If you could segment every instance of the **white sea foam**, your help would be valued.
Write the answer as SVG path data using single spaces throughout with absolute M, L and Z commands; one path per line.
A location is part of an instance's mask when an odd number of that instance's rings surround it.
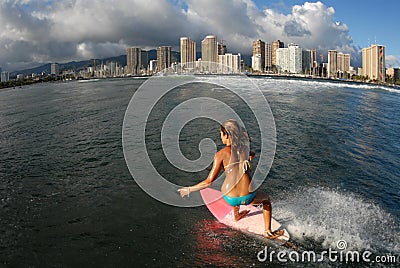
M 367 90 L 383 90 L 395 93 L 400 93 L 400 88 L 391 87 L 389 86 L 369 84 L 362 84 L 346 82 L 336 82 L 320 80 L 310 80 L 288 79 L 252 79 L 260 88 L 272 88 L 275 90 L 285 89 L 286 87 L 292 89 L 296 89 L 300 88 L 305 89 L 320 89 L 343 88 L 351 88 Z
M 350 88 L 366 90 L 382 90 L 391 92 L 396 93 L 400 93 L 400 88 L 392 87 L 383 85 L 367 84 L 347 82 L 338 82 L 322 80 L 313 80 L 291 79 L 273 79 L 269 77 L 261 78 L 253 78 L 245 79 L 244 80 L 245 76 L 198 76 L 196 81 L 201 81 L 205 82 L 216 83 L 222 79 L 224 80 L 226 84 L 232 83 L 236 85 L 242 83 L 244 91 L 250 90 L 254 90 L 254 86 L 255 85 L 258 86 L 261 90 L 266 91 L 272 90 L 274 91 L 297 90 L 301 89 L 302 90 L 329 89 L 340 88 Z M 254 85 L 250 85 L 249 82 L 251 81 Z
M 337 241 L 341 240 L 345 240 L 348 246 L 347 250 L 364 250 L 366 249 L 378 252 L 390 252 L 400 254 L 400 232 L 399 222 L 389 213 L 384 210 L 378 205 L 353 194 L 322 188 L 309 188 L 307 189 L 301 189 L 289 195 L 283 200 L 273 202 L 273 215 L 286 226 L 293 239 L 302 242 L 311 240 L 325 248 L 336 248 Z

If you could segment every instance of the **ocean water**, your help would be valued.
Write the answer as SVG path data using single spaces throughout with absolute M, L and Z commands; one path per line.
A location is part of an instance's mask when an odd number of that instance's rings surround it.
M 150 198 L 134 181 L 125 162 L 122 144 L 122 126 L 126 109 L 132 96 L 145 79 L 116 79 L 89 82 L 49 83 L 0 91 L 0 266 L 11 267 L 121 267 L 143 266 L 156 267 L 185 267 L 199 266 L 254 267 L 279 266 L 279 261 L 259 262 L 256 255 L 267 246 L 271 250 L 288 250 L 278 245 L 231 229 L 217 222 L 205 207 L 184 208 L 167 205 Z M 370 251 L 375 255 L 400 255 L 400 90 L 392 88 L 348 83 L 340 83 L 293 79 L 256 78 L 252 80 L 267 98 L 275 120 L 277 141 L 275 158 L 270 171 L 261 187 L 271 198 L 274 217 L 286 227 L 299 251 L 312 250 L 318 253 L 336 247 L 339 240 L 346 241 L 348 250 Z M 206 177 L 209 169 L 193 173 L 180 170 L 170 164 L 164 155 L 159 133 L 166 114 L 183 101 L 196 97 L 209 97 L 223 101 L 235 110 L 243 120 L 252 138 L 252 148 L 258 153 L 262 141 L 252 109 L 227 89 L 208 83 L 195 83 L 176 88 L 158 102 L 148 119 L 146 141 L 149 157 L 159 173 L 170 181 L 184 185 L 194 184 Z M 189 159 L 197 159 L 200 155 L 198 148 L 201 139 L 210 138 L 221 148 L 217 123 L 204 117 L 190 122 L 182 130 L 180 141 L 182 153 Z M 253 86 L 240 76 L 233 81 L 243 86 L 243 94 L 248 98 L 254 98 Z M 323 262 L 323 266 L 340 266 L 341 263 Z M 291 262 L 286 265 L 297 267 L 303 264 Z M 309 266 L 320 266 L 322 263 L 308 263 Z

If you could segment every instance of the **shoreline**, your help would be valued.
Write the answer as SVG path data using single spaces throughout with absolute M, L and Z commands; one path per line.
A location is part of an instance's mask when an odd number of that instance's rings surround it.
M 266 77 L 276 79 L 291 79 L 296 80 L 294 79 L 311 81 L 315 80 L 316 81 L 321 81 L 337 83 L 349 83 L 358 85 L 381 86 L 389 87 L 393 88 L 398 89 L 400 90 L 400 85 L 386 83 L 378 82 L 371 82 L 363 81 L 348 79 L 336 79 L 330 78 L 314 77 L 302 75 L 289 75 L 269 74 L 247 74 L 247 76 L 257 78 L 261 78 Z
M 249 73 L 240 73 L 252 78 L 261 78 L 284 79 L 296 80 L 311 81 L 315 81 L 339 83 L 349 83 L 359 85 L 378 86 L 382 86 L 400 90 L 400 85 L 378 82 L 373 82 L 363 81 L 348 79 L 342 79 L 326 78 L 310 76 L 302 75 L 290 75 L 255 73 L 257 74 Z M 115 79 L 147 79 L 152 77 L 154 75 L 145 75 L 141 76 L 134 76 L 112 77 L 101 77 L 70 79 L 59 79 L 48 77 L 50 78 L 43 78 L 36 80 L 26 80 L 12 81 L 4 82 L 0 83 L 0 90 L 14 88 L 20 88 L 31 85 L 39 83 L 69 82 L 90 81 L 108 80 Z M 5 85 L 2 83 L 7 83 L 10 85 Z M 227 75 L 225 74 L 215 74 L 218 75 Z

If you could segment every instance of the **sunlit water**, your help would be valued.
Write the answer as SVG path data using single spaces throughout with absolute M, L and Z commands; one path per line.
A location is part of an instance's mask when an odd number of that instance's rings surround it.
M 266 266 L 257 260 L 257 253 L 266 246 L 276 250 L 283 249 L 277 245 L 233 230 L 215 221 L 205 207 L 181 208 L 165 205 L 147 196 L 137 185 L 127 169 L 122 150 L 121 137 L 124 114 L 131 97 L 144 80 L 136 79 L 124 79 L 77 83 L 43 84 L 0 91 L 0 263 L 7 266 L 43 267 L 50 266 L 200 266 Z M 400 92 L 395 89 L 374 86 L 326 82 L 261 78 L 254 80 L 268 100 L 275 118 L 277 137 L 277 150 L 271 170 L 261 188 L 269 194 L 272 200 L 274 217 L 286 226 L 299 250 L 314 250 L 318 253 L 329 248 L 335 248 L 337 240 L 345 240 L 350 250 L 369 250 L 377 254 L 391 253 L 400 255 L 400 110 Z M 176 89 L 159 102 L 148 121 L 149 126 L 146 138 L 150 157 L 158 171 L 169 180 L 184 185 L 190 185 L 206 177 L 208 170 L 194 174 L 177 170 L 164 157 L 158 132 L 166 113 L 182 101 L 198 96 L 217 98 L 227 103 L 241 115 L 252 138 L 252 147 L 258 153 L 260 143 L 257 125 L 249 108 L 227 90 L 214 85 L 199 83 Z M 220 146 L 218 125 L 210 120 L 200 119 L 192 122 L 183 129 L 181 139 L 182 152 L 190 159 L 199 158 L 198 145 L 201 138 L 210 137 Z M 243 91 L 251 99 L 253 87 L 244 78 L 232 78 L 243 84 Z

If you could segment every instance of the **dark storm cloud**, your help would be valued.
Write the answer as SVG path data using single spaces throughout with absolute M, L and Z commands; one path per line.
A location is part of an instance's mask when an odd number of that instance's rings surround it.
M 268 42 L 279 39 L 287 43 L 294 42 L 305 48 L 317 48 L 321 50 L 336 49 L 342 52 L 357 54 L 359 49 L 354 47 L 346 24 L 336 22 L 334 9 L 320 2 L 312 3 L 307 2 L 292 8 L 292 12 L 286 15 L 269 8 L 261 10 L 250 0 L 180 0 L 176 1 L 160 0 L 147 1 L 137 0 L 71 0 L 59 1 L 21 0 L 0 0 L 0 24 L 2 28 L 0 35 L 0 66 L 9 70 L 50 62 L 59 62 L 113 56 L 124 54 L 128 46 L 139 46 L 145 48 L 154 48 L 161 45 L 170 45 L 179 50 L 179 37 L 188 36 L 196 41 L 199 48 L 205 35 L 212 34 L 226 41 L 229 51 L 250 54 L 252 41 L 259 38 Z

